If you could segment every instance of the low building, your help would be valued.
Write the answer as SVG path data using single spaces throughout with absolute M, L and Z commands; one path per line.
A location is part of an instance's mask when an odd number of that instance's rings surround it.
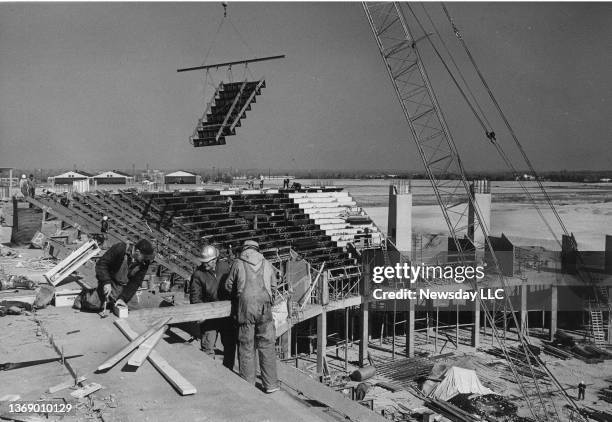
M 164 175 L 164 184 L 197 184 L 198 182 L 199 176 L 195 174 L 180 170 L 182 171 L 178 171 Z
M 48 178 L 48 181 L 53 185 L 72 185 L 74 181 L 77 181 L 91 179 L 94 175 L 87 172 L 79 170 L 73 170 L 75 171 L 70 171 L 54 176 Z
M 127 184 L 134 183 L 134 177 L 130 176 L 127 174 L 114 170 L 110 171 L 107 171 L 99 174 L 93 177 L 93 180 L 97 182 L 97 184 Z

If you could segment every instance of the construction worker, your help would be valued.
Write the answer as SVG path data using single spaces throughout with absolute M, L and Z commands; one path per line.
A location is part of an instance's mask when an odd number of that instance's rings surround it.
M 35 195 L 36 186 L 36 182 L 33 174 L 30 174 L 28 180 L 28 192 L 30 197 L 34 197 Z
M 25 174 L 22 174 L 19 184 L 19 187 L 21 192 L 24 197 L 28 197 L 30 192 L 27 178 Z
M 259 354 L 259 363 L 263 390 L 267 393 L 272 393 L 279 390 L 277 375 L 275 347 L 275 328 L 272 314 L 273 298 L 273 292 L 276 288 L 277 280 L 276 270 L 263 256 L 259 251 L 259 244 L 252 240 L 246 240 L 239 258 L 234 261 L 225 287 L 232 297 L 232 315 L 238 323 L 238 351 L 240 375 L 251 384 L 255 384 L 255 349 Z
M 190 304 L 213 302 L 220 300 L 229 300 L 229 295 L 224 288 L 224 284 L 230 271 L 229 264 L 224 260 L 219 259 L 219 250 L 210 244 L 203 248 L 199 259 L 201 264 L 196 269 L 191 278 L 189 292 Z M 200 324 L 201 342 L 201 350 L 214 358 L 214 348 L 218 334 L 220 333 L 224 351 L 223 365 L 230 369 L 234 367 L 236 344 L 235 323 L 231 317 L 206 320 Z
M 264 183 L 264 178 L 263 174 L 260 174 L 259 178 L 260 180 L 260 189 L 263 189 Z
M 104 215 L 101 222 L 100 233 L 100 241 L 99 245 L 101 248 L 106 239 L 106 236 L 108 232 L 109 228 L 108 216 Z
M 149 267 L 155 256 L 153 245 L 147 239 L 140 239 L 135 244 L 131 245 L 121 242 L 115 244 L 109 248 L 97 262 L 95 267 L 96 277 L 99 283 L 98 290 L 99 297 L 102 302 L 106 300 L 111 304 L 115 304 L 121 306 L 126 306 L 140 287 Z
M 584 400 L 585 398 L 586 385 L 584 381 L 580 381 L 580 382 L 578 385 L 578 400 Z

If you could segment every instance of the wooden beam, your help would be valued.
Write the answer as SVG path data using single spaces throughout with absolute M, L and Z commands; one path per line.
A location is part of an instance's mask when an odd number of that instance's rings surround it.
M 142 343 L 172 319 L 171 317 L 167 317 L 157 321 L 156 323 L 143 333 L 133 340 L 119 351 L 100 365 L 98 366 L 97 371 L 103 371 L 110 368 L 116 364 L 121 360 L 128 354 Z
M 277 56 L 272 56 L 257 58 L 242 60 L 239 61 L 227 62 L 215 64 L 199 66 L 187 68 L 177 69 L 177 72 L 184 72 L 198 70 L 203 70 L 213 68 L 217 69 L 220 67 L 231 67 L 232 65 L 253 63 L 256 62 L 266 61 L 278 59 L 285 58 L 285 55 L 275 55 Z
M 309 399 L 317 401 L 340 413 L 353 422 L 382 422 L 387 421 L 376 413 L 336 391 L 318 382 L 296 368 L 283 363 L 278 363 L 278 376 L 281 383 L 294 390 L 302 394 Z
M 140 367 L 163 336 L 167 328 L 165 325 L 161 328 L 138 347 L 137 351 L 132 355 L 128 361 L 128 365 L 135 367 Z
M 196 388 L 171 366 L 168 363 L 157 351 L 152 350 L 148 357 L 149 361 L 172 386 L 182 395 L 191 395 L 197 392 Z M 125 319 L 115 320 L 115 324 L 124 335 L 131 341 L 137 338 L 138 334 L 131 328 Z
M 136 310 L 129 314 L 127 321 L 137 320 L 149 324 L 158 319 L 165 316 L 172 316 L 172 324 L 188 322 L 200 321 L 217 318 L 226 317 L 230 315 L 231 307 L 230 301 L 213 302 L 176 306 L 157 308 L 152 308 Z
M 218 301 L 205 303 L 167 307 L 142 309 L 130 312 L 127 321 L 137 321 L 149 324 L 162 317 L 167 316 L 172 316 L 172 324 L 199 321 L 230 316 L 231 309 L 231 305 L 230 301 Z M 326 307 L 328 312 L 339 309 L 360 305 L 362 301 L 362 296 L 354 296 L 342 300 L 330 302 Z M 294 321 L 294 323 L 306 320 L 317 316 L 321 313 L 323 309 L 321 305 L 316 305 L 308 304 L 300 314 L 299 321 Z M 279 336 L 287 331 L 288 325 L 286 320 L 278 323 L 276 327 L 276 335 Z

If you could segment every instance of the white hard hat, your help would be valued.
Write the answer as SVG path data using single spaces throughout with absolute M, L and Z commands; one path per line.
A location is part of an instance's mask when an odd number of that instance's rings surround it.
M 108 220 L 108 217 L 107 216 L 103 216 L 103 220 L 106 220 L 104 221 Z
M 24 174 L 22 174 L 21 178 L 24 179 L 26 179 L 28 177 Z
M 207 263 L 213 260 L 218 258 L 219 253 L 216 247 L 215 247 L 211 245 L 208 245 L 203 247 L 200 258 L 199 257 L 200 262 L 205 263 Z

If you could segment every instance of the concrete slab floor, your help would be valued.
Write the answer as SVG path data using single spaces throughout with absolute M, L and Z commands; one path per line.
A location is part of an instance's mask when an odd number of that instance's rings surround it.
M 329 421 L 338 420 L 335 416 L 315 408 L 285 392 L 267 395 L 246 382 L 236 374 L 223 367 L 220 360 L 211 360 L 190 343 L 169 343 L 167 336 L 155 348 L 167 361 L 197 388 L 197 394 L 189 396 L 180 396 L 166 380 L 147 361 L 136 372 L 127 367 L 125 359 L 105 373 L 94 373 L 96 367 L 129 342 L 113 324 L 114 316 L 102 320 L 96 313 L 82 313 L 69 308 L 50 307 L 39 311 L 35 315 L 0 318 L 1 354 L 6 361 L 20 361 L 52 357 L 56 355 L 45 336 L 36 336 L 37 319 L 59 347 L 63 347 L 65 354 L 83 354 L 84 356 L 69 360 L 78 376 L 87 376 L 86 383 L 97 382 L 105 388 L 81 400 L 77 416 L 72 420 L 102 420 L 109 421 L 269 421 Z M 7 394 L 19 394 L 22 400 L 56 397 L 70 398 L 71 388 L 53 394 L 43 394 L 49 387 L 71 379 L 68 371 L 61 364 L 51 363 L 2 373 L 0 396 Z M 139 333 L 145 331 L 146 327 L 133 324 L 132 328 Z

